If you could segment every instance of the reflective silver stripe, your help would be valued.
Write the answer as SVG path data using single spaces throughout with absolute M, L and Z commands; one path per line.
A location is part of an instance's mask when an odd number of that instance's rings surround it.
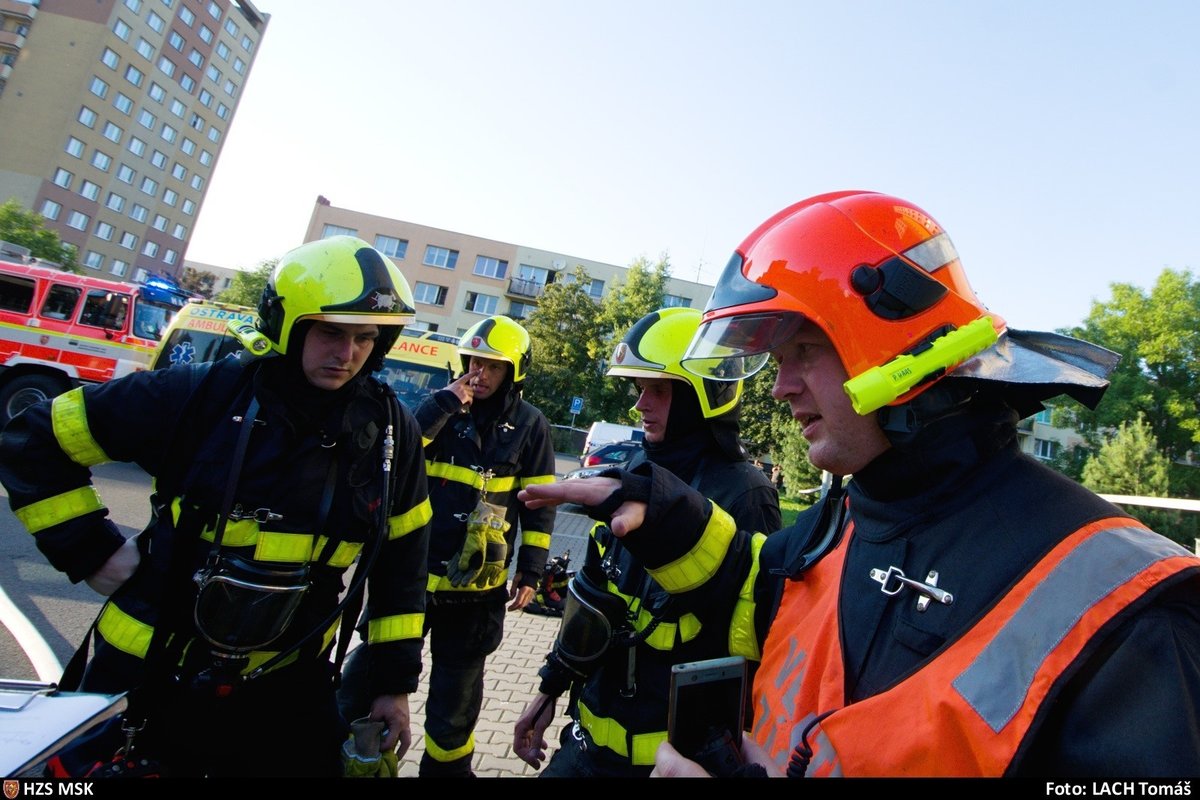
M 970 666 L 953 681 L 954 688 L 994 731 L 999 732 L 1018 712 L 1037 672 L 1052 651 L 1087 612 L 1116 588 L 1158 561 L 1189 554 L 1184 548 L 1143 528 L 1124 527 L 1100 531 L 1079 544 L 1034 588 L 1012 617 L 996 634 Z
M 959 258 L 955 248 L 947 234 L 943 233 L 905 251 L 902 255 L 917 264 L 927 272 L 932 273 Z

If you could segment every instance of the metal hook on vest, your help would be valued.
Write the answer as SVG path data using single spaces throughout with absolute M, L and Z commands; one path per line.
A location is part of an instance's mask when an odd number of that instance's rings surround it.
M 245 512 L 240 504 L 236 504 L 227 517 L 232 521 L 254 520 L 261 524 L 269 522 L 279 521 L 283 519 L 283 515 L 271 511 L 267 508 L 260 508 L 249 512 Z
M 889 566 L 887 570 L 875 569 L 870 570 L 870 578 L 881 584 L 881 591 L 890 596 L 896 595 L 906 587 L 911 588 L 922 595 L 918 600 L 917 610 L 923 613 L 928 607 L 929 601 L 933 600 L 944 605 L 951 605 L 954 600 L 953 594 L 937 587 L 938 573 L 932 569 L 929 573 L 925 582 L 916 581 L 905 576 L 903 570 L 895 566 Z

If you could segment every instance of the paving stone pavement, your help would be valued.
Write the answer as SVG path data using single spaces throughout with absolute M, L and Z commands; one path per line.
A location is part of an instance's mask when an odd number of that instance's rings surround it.
M 502 645 L 488 659 L 485 670 L 483 708 L 475 731 L 476 747 L 474 770 L 478 777 L 502 777 L 535 776 L 537 772 L 514 755 L 511 746 L 514 723 L 537 691 L 537 672 L 554 640 L 561 619 L 514 611 L 507 614 Z M 415 777 L 424 747 L 423 733 L 430 661 L 427 651 L 420 687 L 410 698 L 411 723 L 414 740 L 411 749 L 400 762 L 399 777 Z M 567 719 L 563 711 L 565 702 L 560 700 L 557 706 L 558 715 L 546 734 L 552 752 L 556 747 L 563 721 Z

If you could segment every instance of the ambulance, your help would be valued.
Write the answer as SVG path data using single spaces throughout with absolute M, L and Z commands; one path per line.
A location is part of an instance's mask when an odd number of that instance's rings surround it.
M 210 301 L 195 301 L 186 305 L 171 322 L 155 356 L 153 368 L 160 369 L 176 365 L 215 360 L 242 349 L 242 343 L 228 330 L 229 322 L 254 324 L 258 318 L 253 308 Z M 412 410 L 430 393 L 444 387 L 459 370 L 456 338 L 434 332 L 405 329 L 385 359 L 384 367 L 376 376 L 391 385 L 401 401 Z
M 150 298 L 148 287 L 92 277 L 34 264 L 0 261 L 0 426 L 30 405 L 57 395 L 83 383 L 103 382 L 149 368 L 165 320 L 176 309 L 168 303 Z

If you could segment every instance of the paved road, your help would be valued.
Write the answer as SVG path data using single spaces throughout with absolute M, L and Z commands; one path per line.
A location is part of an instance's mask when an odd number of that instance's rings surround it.
M 55 680 L 55 668 L 67 662 L 100 608 L 100 598 L 84 584 L 73 585 L 43 559 L 31 537 L 9 511 L 6 494 L 0 486 L 0 584 L 4 595 L 0 600 L 0 678 L 39 679 L 39 673 L 20 642 L 6 626 L 20 630 L 24 619 L 46 646 L 46 657 L 35 656 L 42 665 L 44 680 Z M 531 775 L 536 773 L 513 756 L 510 749 L 512 726 L 536 690 L 536 673 L 557 632 L 558 619 L 513 611 L 507 618 L 503 645 L 488 661 L 485 683 L 485 702 L 477 732 L 476 773 L 485 777 Z M 141 530 L 149 519 L 150 478 L 134 465 L 108 464 L 94 470 L 96 487 L 110 508 L 110 516 L 127 536 Z M 551 543 L 551 556 L 567 550 L 581 557 L 591 521 L 577 514 L 561 513 Z M 429 657 L 419 689 L 411 699 L 415 745 L 401 763 L 401 776 L 414 776 L 423 746 L 422 737 Z M 578 458 L 559 457 L 559 475 L 578 466 Z M 562 723 L 556 723 L 549 732 L 554 743 Z

